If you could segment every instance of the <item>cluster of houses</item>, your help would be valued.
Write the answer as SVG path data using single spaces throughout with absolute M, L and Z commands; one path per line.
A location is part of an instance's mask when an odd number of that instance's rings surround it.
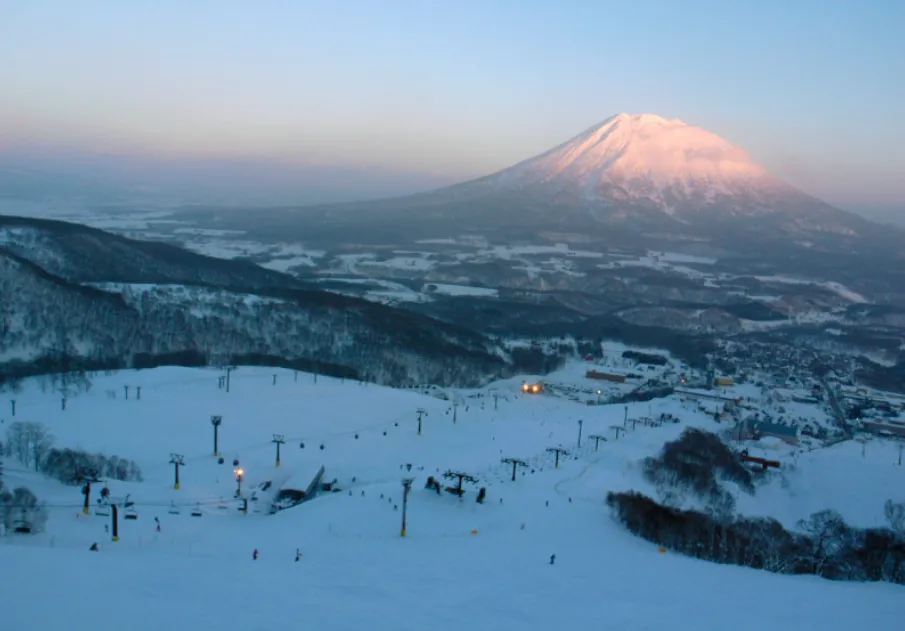
M 726 341 L 711 361 L 711 368 L 701 376 L 690 370 L 676 375 L 670 366 L 660 377 L 674 383 L 674 392 L 700 400 L 702 406 L 713 407 L 713 418 L 732 425 L 731 438 L 738 441 L 772 437 L 794 446 L 804 437 L 826 440 L 852 435 L 857 430 L 905 439 L 905 396 L 878 392 L 853 386 L 854 362 L 850 356 L 785 345 Z M 602 370 L 596 366 L 586 372 L 586 378 L 598 383 L 596 403 L 600 403 L 603 390 L 644 377 L 620 371 Z M 764 405 L 777 413 L 772 416 L 761 409 L 766 400 L 748 401 L 732 396 L 733 386 L 744 383 L 754 384 L 773 404 Z M 835 422 L 825 426 L 817 417 L 792 419 L 794 403 L 822 407 Z M 634 362 L 638 370 L 661 367 L 660 356 L 644 353 L 626 352 L 621 359 Z M 710 390 L 709 397 L 701 390 Z
M 715 363 L 722 373 L 728 375 L 736 375 L 740 378 L 756 380 L 758 385 L 774 388 L 809 389 L 823 378 L 844 383 L 850 382 L 855 366 L 853 358 L 846 355 L 823 352 L 808 348 L 764 343 L 742 342 L 733 340 L 724 342 Z
M 866 388 L 844 386 L 839 388 L 837 396 L 850 416 L 858 421 L 858 428 L 863 431 L 889 437 L 905 438 L 905 396 L 898 394 L 872 391 Z
M 730 433 L 731 438 L 736 441 L 749 440 L 759 440 L 766 437 L 777 438 L 788 444 L 794 445 L 798 444 L 802 432 L 797 425 L 785 424 L 773 421 L 749 417 L 736 423 Z

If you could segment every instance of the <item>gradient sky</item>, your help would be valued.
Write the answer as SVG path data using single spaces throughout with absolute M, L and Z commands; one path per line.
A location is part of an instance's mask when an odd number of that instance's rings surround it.
M 403 188 L 450 182 L 493 171 L 543 151 L 617 112 L 653 112 L 704 127 L 748 149 L 757 161 L 809 192 L 847 209 L 875 212 L 905 208 L 905 2 L 899 0 L 546 0 L 278 0 L 254 2 L 225 0 L 0 0 L 0 158 L 8 162 L 25 157 L 55 165 L 77 162 L 81 156 L 167 170 L 221 164 L 279 164 L 286 172 L 313 167 L 392 178 Z

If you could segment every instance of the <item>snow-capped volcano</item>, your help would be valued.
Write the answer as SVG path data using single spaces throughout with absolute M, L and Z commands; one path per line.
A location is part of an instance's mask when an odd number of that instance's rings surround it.
M 778 193 L 798 193 L 751 160 L 746 151 L 701 128 L 653 114 L 618 114 L 548 151 L 488 177 L 455 187 L 457 194 L 499 192 L 532 189 L 535 194 L 541 189 L 562 196 L 573 197 L 574 201 L 599 202 L 637 201 L 650 203 L 669 213 L 693 210 L 697 207 L 735 198 L 745 206 L 758 206 L 765 211 L 772 210 L 773 197 Z
M 490 196 L 528 198 L 534 203 L 544 200 L 555 202 L 558 207 L 572 206 L 592 212 L 596 219 L 629 222 L 644 215 L 647 223 L 659 216 L 691 223 L 770 214 L 799 230 L 852 234 L 851 222 L 864 223 L 860 219 L 836 209 L 794 188 L 752 161 L 746 151 L 702 128 L 652 114 L 618 114 L 548 151 L 492 175 L 444 189 L 442 193 L 460 201 Z
M 674 243 L 710 243 L 724 249 L 764 252 L 788 246 L 789 251 L 874 251 L 880 242 L 889 251 L 899 251 L 901 236 L 853 214 L 838 210 L 782 181 L 751 160 L 746 151 L 702 128 L 652 114 L 618 114 L 548 151 L 496 173 L 434 191 L 398 198 L 307 208 L 305 218 L 306 235 L 314 231 L 340 243 L 352 238 L 393 243 L 467 233 L 503 241 L 534 242 L 545 239 L 568 239 L 649 247 L 658 239 Z M 281 233 L 296 220 L 277 209 L 269 220 L 273 233 Z M 266 220 L 264 213 L 255 213 L 256 225 Z
M 657 199 L 665 192 L 691 194 L 702 187 L 718 193 L 728 193 L 739 187 L 750 187 L 761 182 L 767 175 L 764 169 L 752 162 L 746 152 L 708 131 L 688 125 L 677 119 L 667 119 L 651 114 L 619 114 L 588 130 L 565 143 L 539 156 L 521 163 L 499 174 L 499 185 L 551 183 L 564 187 L 576 187 L 592 198 L 611 195 Z

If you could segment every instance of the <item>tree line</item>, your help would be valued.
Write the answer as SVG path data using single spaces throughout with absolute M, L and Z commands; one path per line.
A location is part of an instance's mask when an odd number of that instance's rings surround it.
M 606 500 L 616 519 L 632 533 L 654 543 L 689 556 L 719 563 L 730 563 L 784 574 L 811 574 L 834 580 L 884 581 L 905 584 L 905 503 L 886 502 L 885 511 L 888 527 L 863 529 L 849 526 L 836 511 L 822 510 L 798 522 L 796 531 L 788 530 L 774 518 L 745 518 L 735 513 L 735 498 L 722 484 L 728 481 L 752 496 L 763 473 L 751 471 L 731 449 L 714 434 L 698 429 L 687 429 L 677 440 L 667 443 L 657 456 L 646 458 L 643 463 L 644 476 L 654 485 L 660 501 L 635 491 L 608 494 Z M 681 504 L 695 502 L 703 508 L 681 508 Z
M 11 424 L 7 432 L 5 446 L 6 456 L 14 458 L 24 465 L 68 485 L 77 485 L 84 475 L 92 474 L 100 477 L 123 481 L 142 481 L 141 470 L 137 463 L 128 459 L 96 453 L 92 454 L 82 450 L 53 447 L 54 436 L 41 424 L 36 422 L 16 422 Z
M 886 501 L 886 513 L 890 527 L 859 529 L 846 524 L 841 515 L 831 510 L 820 511 L 799 522 L 800 532 L 789 532 L 776 519 L 736 517 L 728 519 L 694 510 L 684 510 L 664 505 L 638 492 L 608 493 L 606 501 L 618 521 L 634 534 L 659 545 L 692 557 L 719 563 L 733 564 L 785 574 L 810 574 L 833 580 L 882 581 L 905 584 L 905 531 L 902 524 L 905 513 L 905 504 Z
M 132 460 L 66 448 L 53 447 L 54 438 L 42 424 L 34 422 L 14 422 L 8 428 L 5 441 L 0 443 L 0 453 L 16 460 L 23 465 L 68 485 L 78 485 L 85 475 L 90 475 L 124 481 L 142 481 L 140 467 Z M 48 512 L 45 504 L 41 503 L 32 491 L 26 487 L 7 488 L 3 476 L 2 462 L 0 462 L 0 523 L 3 527 L 2 531 L 6 533 L 26 524 L 32 533 L 43 532 L 48 518 Z

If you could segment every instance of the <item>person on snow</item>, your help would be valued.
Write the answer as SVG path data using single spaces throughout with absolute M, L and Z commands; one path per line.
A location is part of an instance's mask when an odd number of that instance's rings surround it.
M 301 557 L 301 554 L 298 548 L 296 549 L 295 562 L 299 562 Z
M 555 564 L 555 560 L 556 556 L 555 554 L 552 554 L 550 558 L 550 562 L 548 562 L 552 565 Z
M 156 524 L 156 532 L 160 533 L 161 531 L 161 525 L 158 517 L 155 517 L 154 520 Z
M 253 560 L 257 560 L 258 556 L 259 556 L 259 552 L 257 548 L 255 548 L 253 552 Z
M 89 549 L 91 551 L 97 551 L 99 550 L 98 545 L 96 542 L 92 544 Z

